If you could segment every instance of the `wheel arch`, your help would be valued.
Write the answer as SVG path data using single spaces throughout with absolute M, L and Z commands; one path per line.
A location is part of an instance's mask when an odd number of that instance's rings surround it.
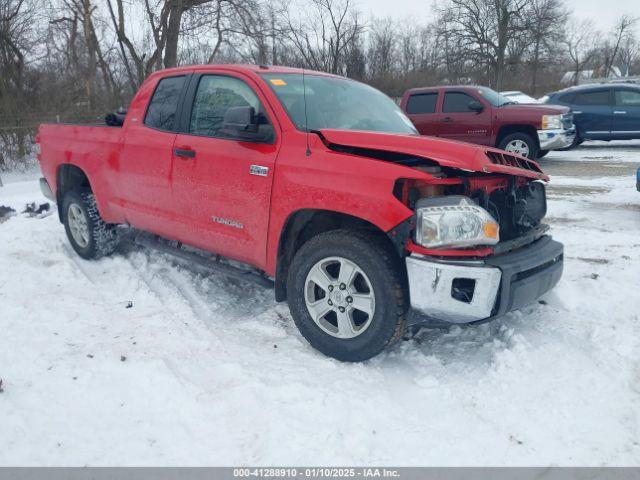
M 538 137 L 537 130 L 534 126 L 525 124 L 510 124 L 508 125 L 503 125 L 499 130 L 497 135 L 496 140 L 495 146 L 499 148 L 499 146 L 506 136 L 516 133 L 524 133 L 530 136 L 536 144 L 536 148 L 540 148 Z
M 319 209 L 300 209 L 290 214 L 283 226 L 278 243 L 275 282 L 275 293 L 276 301 L 283 301 L 287 299 L 286 282 L 289 266 L 295 255 L 302 245 L 315 236 L 325 232 L 342 229 L 368 231 L 373 235 L 383 239 L 395 253 L 399 257 L 398 249 L 387 233 L 369 221 L 342 212 Z
M 58 209 L 58 214 L 60 222 L 63 222 L 62 200 L 67 191 L 74 190 L 87 190 L 92 191 L 91 183 L 88 176 L 85 171 L 76 165 L 68 163 L 63 163 L 57 168 L 56 177 L 56 198 Z

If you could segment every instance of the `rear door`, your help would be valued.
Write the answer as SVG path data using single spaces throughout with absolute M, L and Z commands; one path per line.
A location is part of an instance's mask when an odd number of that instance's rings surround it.
M 613 138 L 628 139 L 640 138 L 640 90 L 618 88 L 614 90 L 614 98 L 615 104 L 613 109 L 612 128 L 612 134 Z
M 188 74 L 161 78 L 149 94 L 150 98 L 146 111 L 130 113 L 125 133 L 120 160 L 117 185 L 118 197 L 115 201 L 122 210 L 125 217 L 130 224 L 138 228 L 166 235 L 170 233 L 174 222 L 170 181 L 173 144 L 176 136 L 177 114 L 187 84 Z M 137 95 L 145 95 L 144 91 Z
M 413 93 L 408 97 L 405 109 L 408 116 L 416 127 L 420 134 L 435 136 L 437 135 L 438 120 L 436 110 L 439 93 L 438 91 L 430 91 L 426 92 L 419 92 Z
M 272 185 L 276 158 L 280 143 L 279 128 L 274 122 L 275 116 L 255 83 L 250 79 L 235 73 L 208 73 L 194 74 L 187 93 L 181 130 L 175 141 L 172 175 L 173 205 L 177 216 L 181 219 L 180 238 L 183 242 L 258 266 L 265 265 L 266 247 Z M 232 137 L 222 126 L 224 116 L 229 107 L 252 106 L 261 120 L 260 129 L 264 140 L 254 141 Z
M 444 93 L 441 109 L 442 113 L 438 115 L 438 136 L 450 139 L 485 145 L 491 145 L 491 107 L 484 99 L 473 96 L 469 93 L 464 91 L 446 90 Z M 473 101 L 479 102 L 483 105 L 484 109 L 479 113 L 470 109 L 469 104 Z
M 577 92 L 573 100 L 572 108 L 574 116 L 574 122 L 578 128 L 581 138 L 606 139 L 610 138 L 612 126 L 612 115 L 613 109 L 611 92 L 610 88 L 603 88 L 586 91 Z

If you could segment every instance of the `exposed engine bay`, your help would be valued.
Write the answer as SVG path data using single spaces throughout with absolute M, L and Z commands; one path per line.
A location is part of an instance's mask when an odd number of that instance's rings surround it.
M 414 166 L 418 169 L 436 177 L 435 183 L 424 183 L 405 180 L 396 186 L 395 195 L 414 211 L 419 199 L 460 195 L 470 198 L 473 202 L 487 211 L 500 226 L 500 244 L 505 244 L 535 231 L 542 233 L 546 229 L 542 223 L 547 210 L 546 197 L 546 190 L 544 182 L 510 175 L 488 174 L 461 171 L 449 172 L 437 166 Z

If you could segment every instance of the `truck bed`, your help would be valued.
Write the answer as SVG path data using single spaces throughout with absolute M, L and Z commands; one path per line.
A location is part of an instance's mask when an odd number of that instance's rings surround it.
M 123 128 L 116 128 L 104 125 L 41 124 L 37 139 L 41 151 L 39 158 L 43 174 L 51 186 L 54 194 L 57 183 L 56 176 L 59 166 L 68 163 L 78 166 L 87 174 L 88 178 L 98 183 L 94 187 L 106 187 L 110 176 L 105 174 L 104 170 L 117 168 L 121 148 L 124 136 Z

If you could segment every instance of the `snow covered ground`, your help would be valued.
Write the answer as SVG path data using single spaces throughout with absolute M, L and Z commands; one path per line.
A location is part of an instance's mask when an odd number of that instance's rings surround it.
M 276 305 L 271 292 L 218 277 L 201 277 L 154 252 L 129 249 L 94 263 L 80 260 L 71 250 L 55 214 L 42 219 L 18 215 L 0 224 L 0 379 L 0 465 L 234 465 L 238 464 L 549 465 L 640 465 L 640 192 L 636 192 L 633 172 L 640 163 L 640 144 L 589 144 L 572 152 L 551 152 L 542 164 L 553 175 L 549 193 L 549 218 L 554 236 L 566 244 L 565 274 L 560 284 L 540 302 L 485 326 L 426 331 L 364 364 L 341 364 L 312 350 L 296 331 L 285 304 Z M 42 201 L 36 180 L 4 177 L 0 203 L 20 209 L 29 201 Z

